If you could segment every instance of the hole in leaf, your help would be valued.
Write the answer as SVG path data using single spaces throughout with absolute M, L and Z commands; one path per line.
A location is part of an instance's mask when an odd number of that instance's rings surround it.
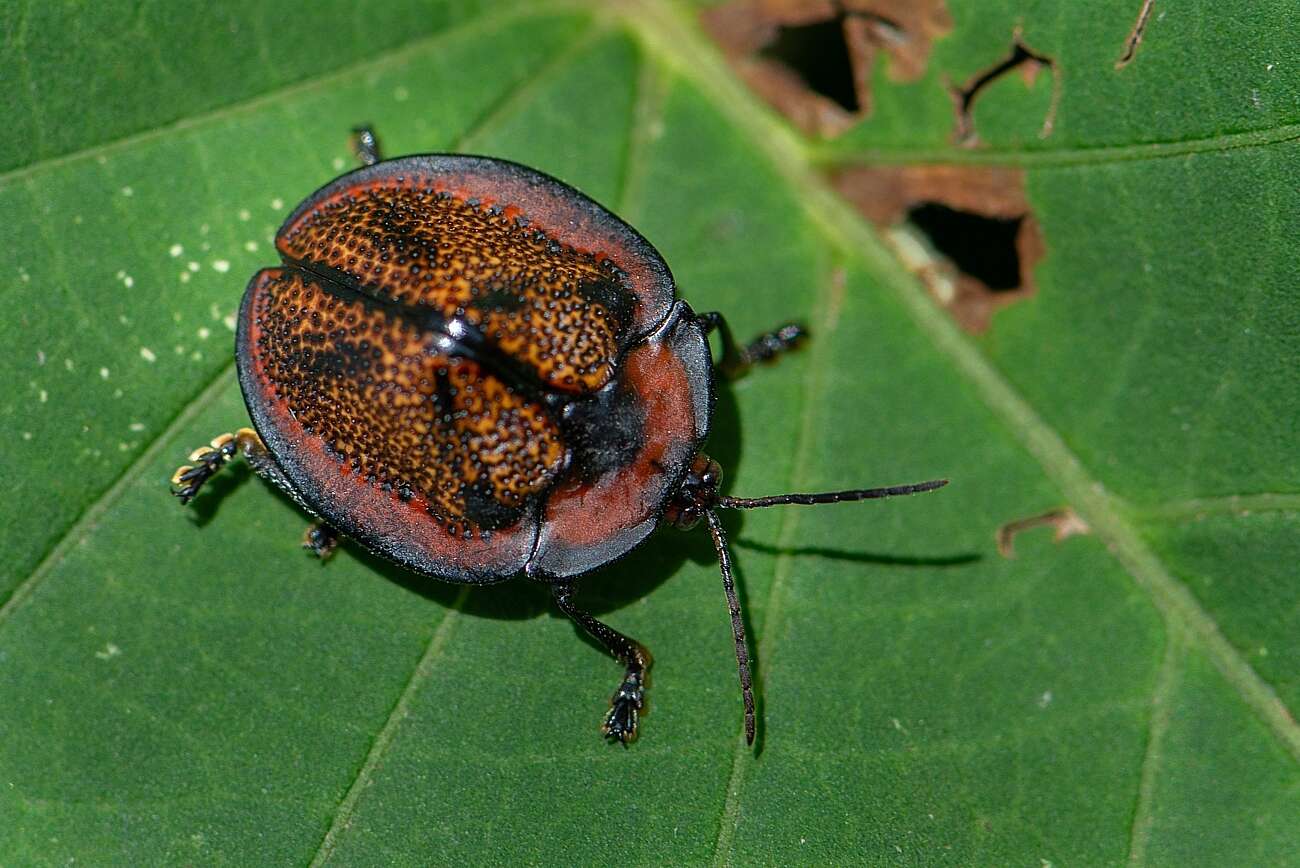
M 779 26 L 774 40 L 762 49 L 761 56 L 777 61 L 796 73 L 811 90 L 833 101 L 847 112 L 856 113 L 860 108 L 854 76 L 854 69 L 844 31 L 844 17 L 842 13 L 832 18 L 801 25 Z
M 833 174 L 834 187 L 875 225 L 906 267 L 924 282 L 937 302 L 947 309 L 963 329 L 980 334 L 990 327 L 994 311 L 1036 294 L 1034 268 L 1046 253 L 1045 239 L 1024 192 L 1024 170 L 996 167 L 930 164 L 915 166 L 845 168 Z
M 982 282 L 990 291 L 1001 292 L 1019 289 L 1021 278 L 1017 240 L 1023 217 L 1004 219 L 955 209 L 937 202 L 926 202 L 908 210 L 908 220 L 926 235 L 936 250 L 947 258 L 962 272 Z
M 953 25 L 944 0 L 728 0 L 701 12 L 701 24 L 722 49 L 729 63 L 752 90 L 809 135 L 836 136 L 872 114 L 872 81 L 883 57 L 889 81 L 908 82 L 920 80 L 926 73 L 933 41 L 951 31 Z

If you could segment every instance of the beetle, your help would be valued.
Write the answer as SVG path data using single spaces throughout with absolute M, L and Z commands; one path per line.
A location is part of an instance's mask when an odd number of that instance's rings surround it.
M 360 126 L 352 141 L 363 166 L 326 184 L 293 210 L 275 237 L 282 264 L 255 273 L 244 294 L 235 332 L 238 379 L 254 427 L 215 437 L 172 476 L 172 490 L 184 505 L 235 455 L 315 518 L 303 545 L 324 559 L 343 536 L 415 573 L 446 582 L 490 585 L 518 575 L 549 584 L 556 606 L 621 662 L 626 670 L 602 724 L 604 736 L 625 745 L 636 737 L 651 656 L 643 646 L 575 605 L 577 579 L 629 553 L 661 523 L 687 530 L 705 521 L 715 546 L 730 616 L 743 703 L 746 741 L 754 743 L 755 711 L 745 633 L 727 541 L 717 510 L 864 500 L 935 490 L 948 480 L 880 488 L 748 498 L 721 495 L 722 469 L 702 451 L 710 430 L 717 374 L 732 379 L 798 345 L 805 329 L 790 323 L 740 346 L 720 313 L 696 313 L 681 300 L 665 260 L 635 229 L 583 194 L 553 177 L 504 159 L 435 153 L 382 161 L 373 131 Z M 723 353 L 715 367 L 708 338 L 716 331 Z

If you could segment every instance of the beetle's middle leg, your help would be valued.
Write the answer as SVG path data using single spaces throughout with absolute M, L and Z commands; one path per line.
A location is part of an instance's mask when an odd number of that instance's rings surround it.
M 784 324 L 773 330 L 762 334 L 744 346 L 737 344 L 728 324 L 720 312 L 705 312 L 698 316 L 707 334 L 717 330 L 722 343 L 723 356 L 718 365 L 719 371 L 729 379 L 736 379 L 748 371 L 754 364 L 769 361 L 797 346 L 808 334 L 802 325 L 793 322 Z
M 646 676 L 651 664 L 649 652 L 636 641 L 611 628 L 575 605 L 572 599 L 576 586 L 572 583 L 557 583 L 552 585 L 553 596 L 558 607 L 626 666 L 624 680 L 611 699 L 611 708 L 601 729 L 608 738 L 624 744 L 636 738 L 640 711 L 643 706 Z

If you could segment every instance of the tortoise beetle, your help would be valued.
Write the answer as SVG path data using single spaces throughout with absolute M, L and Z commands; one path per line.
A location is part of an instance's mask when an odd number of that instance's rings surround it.
M 323 186 L 293 210 L 275 237 L 282 264 L 256 273 L 245 291 L 237 322 L 236 355 L 239 382 L 254 427 L 214 438 L 172 476 L 172 491 L 186 504 L 229 459 L 241 454 L 255 471 L 319 520 L 308 529 L 303 546 L 326 558 L 342 535 L 418 574 L 453 583 L 493 584 L 520 574 L 551 585 L 555 605 L 627 667 L 601 727 L 607 738 L 624 743 L 636 738 L 650 656 L 641 645 L 575 605 L 576 579 L 632 551 L 661 522 L 686 530 L 704 520 L 717 551 L 735 644 L 748 744 L 754 742 L 755 716 L 746 642 L 727 542 L 717 510 L 862 500 L 931 491 L 947 482 L 746 499 L 721 495 L 721 468 L 701 451 L 710 431 L 716 374 L 707 335 L 717 331 L 723 349 L 717 372 L 733 378 L 797 345 L 805 331 L 791 323 L 740 347 L 720 313 L 697 314 L 681 300 L 663 258 L 637 231 L 585 195 L 548 175 L 505 160 L 435 153 L 382 161 L 373 131 L 358 127 L 353 143 L 363 166 Z

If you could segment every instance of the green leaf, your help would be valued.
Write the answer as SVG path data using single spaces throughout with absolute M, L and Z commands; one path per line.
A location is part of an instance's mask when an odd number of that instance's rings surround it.
M 0 270 L 10 313 L 0 321 L 6 517 L 0 536 L 0 851 L 6 864 L 569 862 L 695 863 L 1278 864 L 1300 852 L 1300 598 L 1295 581 L 1300 497 L 1297 265 L 1291 251 L 1300 207 L 1296 23 L 1282 2 L 1156 6 L 1135 59 L 1114 67 L 1141 4 L 951 3 L 953 22 L 916 83 L 875 78 L 876 111 L 834 142 L 803 140 L 746 92 L 696 26 L 693 9 L 668 3 L 315 5 L 310 17 L 288 3 L 80 8 L 0 3 L 7 136 L 0 157 Z M 656 664 L 641 740 L 627 751 L 602 744 L 596 726 L 619 672 L 526 582 L 473 591 L 408 576 L 349 545 L 324 566 L 297 549 L 304 517 L 245 470 L 233 470 L 186 511 L 167 494 L 167 478 L 192 448 L 247 421 L 233 373 L 230 322 L 248 275 L 274 261 L 270 236 L 297 201 L 350 165 L 347 131 L 373 122 L 389 154 L 456 149 L 517 159 L 569 180 L 625 216 L 661 249 L 696 310 L 723 310 L 741 335 L 802 318 L 813 331 L 807 349 L 723 389 L 710 448 L 737 494 L 758 494 L 951 477 L 944 491 L 894 502 L 728 515 L 756 664 L 762 720 L 758 750 L 745 748 L 725 604 L 707 536 L 662 530 L 640 551 L 584 581 L 582 602 L 651 648 Z M 1046 245 L 1034 295 L 1002 307 L 983 336 L 966 335 L 824 179 L 824 168 L 917 162 L 1019 168 Z M 981 147 L 954 147 L 947 89 L 1006 57 L 1016 27 L 1032 50 L 1054 59 L 1061 86 L 1052 133 L 1040 138 L 1046 78 L 1000 80 L 979 96 L 973 117 Z M 1043 530 L 1020 535 L 1011 561 L 993 548 L 999 525 L 1069 506 L 1092 531 L 1054 544 Z

